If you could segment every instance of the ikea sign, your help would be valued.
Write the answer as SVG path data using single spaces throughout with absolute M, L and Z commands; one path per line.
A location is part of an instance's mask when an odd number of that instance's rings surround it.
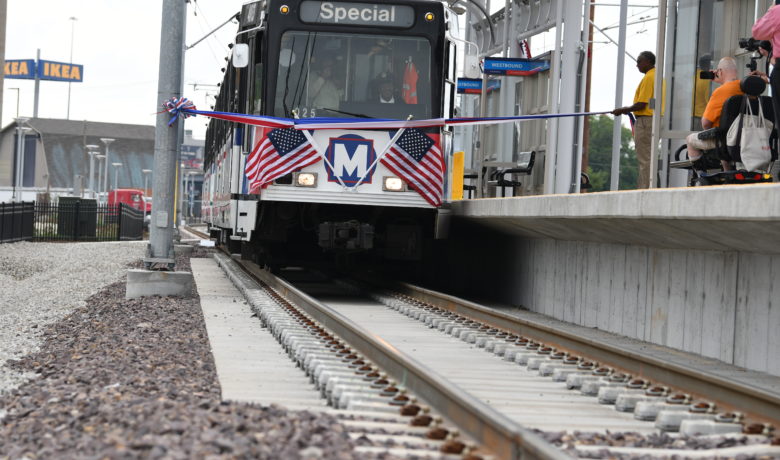
M 24 60 L 5 60 L 4 69 L 4 78 L 13 79 L 35 79 L 35 68 L 36 70 L 35 60 L 29 59 Z
M 39 60 L 36 64 L 36 60 L 6 60 L 4 67 L 4 77 L 12 79 L 35 79 L 56 81 L 79 82 L 83 82 L 83 65 L 53 61 Z

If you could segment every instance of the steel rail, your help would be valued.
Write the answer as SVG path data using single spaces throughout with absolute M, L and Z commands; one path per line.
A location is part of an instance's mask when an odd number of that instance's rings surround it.
M 776 394 L 743 383 L 728 380 L 719 375 L 695 369 L 644 354 L 634 352 L 591 338 L 585 337 L 541 323 L 507 314 L 464 299 L 406 283 L 401 283 L 394 288 L 411 297 L 518 335 L 522 335 L 573 353 L 586 356 L 590 359 L 622 370 L 629 373 L 674 387 L 698 397 L 713 401 L 717 404 L 775 424 L 780 423 L 780 397 Z
M 499 459 L 571 459 L 564 452 L 464 391 L 375 335 L 369 333 L 353 323 L 350 319 L 294 287 L 292 284 L 249 262 L 232 259 L 249 274 L 272 288 L 362 354 L 407 389 L 422 399 L 439 413 L 488 449 Z

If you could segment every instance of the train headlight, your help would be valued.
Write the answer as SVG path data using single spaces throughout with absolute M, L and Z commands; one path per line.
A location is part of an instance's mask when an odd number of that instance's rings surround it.
M 431 22 L 435 19 L 435 15 L 431 12 L 426 12 L 428 13 L 425 13 L 424 17 L 427 22 Z
M 295 173 L 294 182 L 295 186 L 302 187 L 316 187 L 317 181 L 317 173 L 299 172 Z
M 401 179 L 397 177 L 388 176 L 383 178 L 383 190 L 397 192 L 406 190 L 405 183 Z
M 290 10 L 288 6 L 286 5 L 281 5 L 279 11 L 280 9 L 280 13 L 284 15 L 288 14 Z

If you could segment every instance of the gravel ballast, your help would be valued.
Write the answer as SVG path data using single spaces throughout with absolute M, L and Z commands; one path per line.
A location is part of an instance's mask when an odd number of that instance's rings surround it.
M 16 372 L 3 365 L 9 359 L 18 358 L 37 349 L 43 327 L 62 318 L 77 308 L 85 305 L 85 300 L 104 286 L 116 281 L 125 275 L 129 263 L 140 260 L 144 254 L 146 242 L 66 243 L 37 243 L 22 242 L 0 245 L 0 348 L 0 394 L 22 383 L 31 376 Z
M 0 458 L 250 458 L 324 458 L 345 459 L 358 458 L 343 426 L 330 415 L 305 412 L 292 412 L 280 407 L 259 407 L 243 404 L 221 402 L 219 387 L 198 298 L 183 299 L 154 297 L 125 300 L 125 281 L 119 281 L 98 292 L 65 318 L 42 329 L 40 349 L 10 363 L 13 370 L 38 376 L 0 397 L 0 408 L 8 412 L 0 424 Z M 177 269 L 188 270 L 188 260 L 179 258 Z

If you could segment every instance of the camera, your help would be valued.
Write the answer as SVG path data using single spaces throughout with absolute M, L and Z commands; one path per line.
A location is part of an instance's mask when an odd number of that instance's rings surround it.
M 739 38 L 738 42 L 739 42 L 739 47 L 751 52 L 758 51 L 761 41 L 751 37 L 749 38 Z
M 740 38 L 738 41 L 740 47 L 750 52 L 755 53 L 750 58 L 750 62 L 745 66 L 752 72 L 757 70 L 757 60 L 762 57 L 758 52 L 760 48 L 766 51 L 768 55 L 772 55 L 772 46 L 771 42 L 765 40 L 761 41 L 751 37 L 749 38 Z M 768 62 L 767 64 L 767 70 L 768 68 Z
M 699 76 L 700 79 L 705 80 L 714 80 L 716 77 L 716 73 L 713 71 L 700 71 Z

